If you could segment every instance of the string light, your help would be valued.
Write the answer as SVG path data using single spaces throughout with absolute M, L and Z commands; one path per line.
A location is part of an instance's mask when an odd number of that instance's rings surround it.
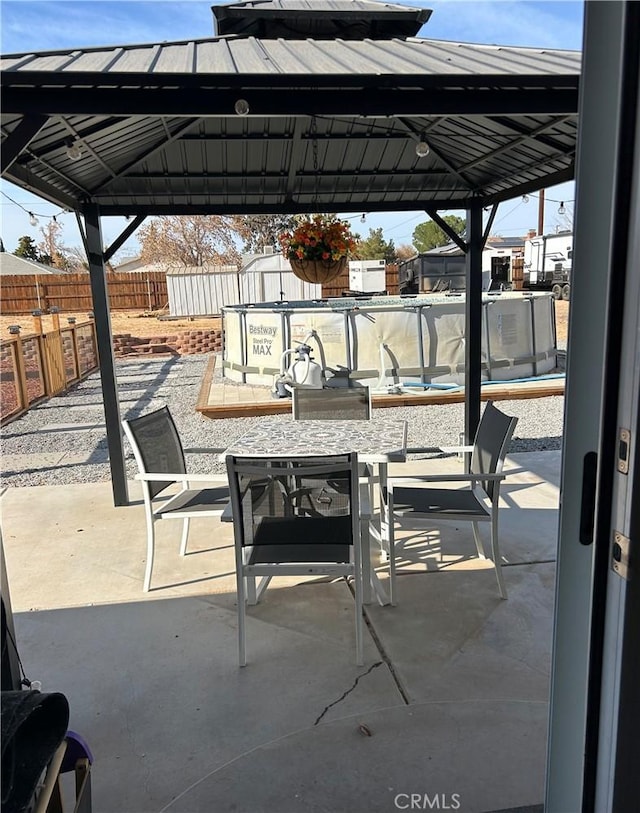
M 522 196 L 522 202 L 524 203 L 528 203 L 529 201 L 529 195 L 525 194 L 523 195 Z
M 236 114 L 240 116 L 244 116 L 248 115 L 250 108 L 249 103 L 244 99 L 239 99 L 235 102 L 234 109 Z
M 420 158 L 426 157 L 429 154 L 430 150 L 428 143 L 424 139 L 424 133 L 416 144 L 415 149 L 416 155 Z
M 564 215 L 566 212 L 566 208 L 564 202 L 565 201 L 561 201 L 557 211 L 559 215 Z
M 36 212 L 26 208 L 22 204 L 15 200 L 2 190 L 0 190 L 3 196 L 12 204 L 21 209 L 24 213 L 28 215 L 29 223 L 33 228 L 39 225 L 40 219 L 50 220 L 54 223 L 58 223 L 57 218 L 64 214 L 68 213 L 70 210 L 64 208 L 52 215 Z
M 360 218 L 360 222 L 362 223 L 366 223 L 366 213 L 363 213 Z
M 73 161 L 81 160 L 82 156 L 82 149 L 80 140 L 76 138 L 75 140 L 69 139 L 66 143 L 66 154 L 69 159 Z

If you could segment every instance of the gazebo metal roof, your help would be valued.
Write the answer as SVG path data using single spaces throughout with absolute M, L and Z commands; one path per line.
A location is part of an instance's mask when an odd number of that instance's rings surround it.
M 467 357 L 465 424 L 468 439 L 473 436 L 480 412 L 481 325 L 481 252 L 495 214 L 495 205 L 485 227 L 481 208 L 574 178 L 580 60 L 579 52 L 436 41 L 414 37 L 428 16 L 427 10 L 364 0 L 252 0 L 213 8 L 218 36 L 199 40 L 15 54 L 2 57 L 1 169 L 4 178 L 84 217 L 83 236 L 90 266 L 115 504 L 124 504 L 127 494 L 104 264 L 149 214 L 251 214 L 323 212 L 426 210 L 467 255 L 466 337 Z M 121 235 L 105 251 L 99 222 L 102 215 L 135 215 Z M 449 230 L 438 209 L 467 209 L 467 232 L 464 240 Z M 427 156 L 416 155 L 416 142 L 428 143 Z
M 81 210 L 87 200 L 98 204 L 102 214 L 249 213 L 411 210 L 424 207 L 463 208 L 472 200 L 488 204 L 573 178 L 574 169 L 580 56 L 578 52 L 480 45 L 406 37 L 320 40 L 300 37 L 308 18 L 331 17 L 347 8 L 374 31 L 395 30 L 399 6 L 354 0 L 313 4 L 300 0 L 274 0 L 213 7 L 223 29 L 230 20 L 269 21 L 269 14 L 291 14 L 294 39 L 277 36 L 267 27 L 263 37 L 233 35 L 190 41 L 17 54 L 1 57 L 3 177 L 64 207 Z M 77 138 L 82 152 L 79 161 L 68 158 L 68 144 Z M 430 155 L 419 159 L 414 148 L 420 138 L 429 143 Z M 237 115 L 234 104 L 241 98 L 249 104 L 249 116 Z M 403 9 L 414 26 L 425 10 Z

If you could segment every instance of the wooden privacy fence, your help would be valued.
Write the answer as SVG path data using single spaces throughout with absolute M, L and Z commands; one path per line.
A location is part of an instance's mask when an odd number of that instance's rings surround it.
M 5 314 L 19 314 L 30 313 L 36 309 L 47 311 L 56 306 L 61 312 L 91 311 L 93 306 L 89 273 L 37 275 L 3 275 L 0 287 L 0 310 Z M 138 273 L 107 273 L 107 284 L 110 308 L 121 310 L 130 309 L 156 311 L 165 308 L 168 302 L 166 275 L 163 271 Z
M 58 315 L 54 313 L 52 330 L 43 332 L 40 317 L 34 319 L 35 333 L 21 337 L 18 329 L 9 338 L 0 340 L 0 422 L 4 423 L 17 417 L 35 403 L 64 391 L 68 386 L 81 380 L 98 367 L 95 326 L 92 321 L 60 327 Z

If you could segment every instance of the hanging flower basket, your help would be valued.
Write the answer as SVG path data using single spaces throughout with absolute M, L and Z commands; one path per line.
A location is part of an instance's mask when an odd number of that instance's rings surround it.
M 316 260 L 290 260 L 291 267 L 296 277 L 309 283 L 326 284 L 341 274 L 347 267 L 347 258 L 344 257 L 334 261 Z
M 356 237 L 351 233 L 349 223 L 327 215 L 315 215 L 300 220 L 293 232 L 281 234 L 279 240 L 284 256 L 289 259 L 293 271 L 296 276 L 306 282 L 320 284 L 331 281 L 346 269 L 349 255 L 356 249 Z

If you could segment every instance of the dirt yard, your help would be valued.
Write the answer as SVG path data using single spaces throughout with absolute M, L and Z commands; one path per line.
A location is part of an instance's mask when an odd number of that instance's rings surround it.
M 137 337 L 150 337 L 164 335 L 178 331 L 192 329 L 200 329 L 213 330 L 221 327 L 221 319 L 217 317 L 195 319 L 183 318 L 168 320 L 162 320 L 152 316 L 146 316 L 133 311 L 116 311 L 111 314 L 113 334 L 130 334 Z M 23 336 L 33 332 L 33 318 L 29 315 L 11 316 L 1 315 L 0 320 L 1 337 L 8 337 L 8 326 L 16 324 L 21 326 Z M 557 338 L 559 342 L 566 342 L 569 307 L 569 302 L 560 300 L 555 303 L 556 309 L 556 316 Z M 76 316 L 78 323 L 88 320 L 85 312 L 77 314 L 61 314 L 60 319 L 61 326 L 66 325 L 68 316 Z M 50 316 L 43 316 L 43 327 L 45 331 L 52 328 L 52 320 Z
M 146 316 L 134 311 L 113 311 L 111 315 L 112 330 L 113 334 L 130 334 L 137 337 L 150 337 L 171 334 L 182 330 L 199 329 L 214 330 L 221 327 L 221 319 L 217 317 L 193 319 L 186 318 L 172 319 L 161 319 L 151 316 Z M 9 325 L 20 325 L 24 335 L 34 332 L 34 321 L 31 315 L 1 315 L 0 320 L 0 328 L 2 337 L 7 337 Z M 68 317 L 76 317 L 78 323 L 87 322 L 87 313 L 76 313 L 60 314 L 60 323 L 62 327 L 66 326 Z M 52 329 L 52 317 L 45 314 L 42 318 L 43 329 L 46 331 Z

